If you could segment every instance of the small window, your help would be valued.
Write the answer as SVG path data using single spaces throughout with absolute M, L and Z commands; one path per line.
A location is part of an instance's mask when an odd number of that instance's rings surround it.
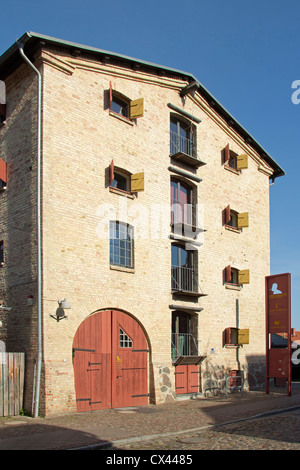
M 110 186 L 117 189 L 128 192 L 130 191 L 130 183 L 129 176 L 116 171 L 115 170 L 113 181 L 112 181 Z
M 110 110 L 124 117 L 129 117 L 129 103 L 122 100 L 114 96 L 113 95 L 111 103 Z
M 240 346 L 245 344 L 249 344 L 249 329 L 241 329 L 234 327 L 229 327 L 224 330 L 223 335 L 223 344 L 225 347 L 228 346 Z
M 236 286 L 240 286 L 244 284 L 249 284 L 250 282 L 250 273 L 249 269 L 243 270 L 239 270 L 228 265 L 225 269 L 225 284 L 230 285 Z
M 137 192 L 144 191 L 144 172 L 137 173 L 135 174 L 131 174 L 125 170 L 119 169 L 114 166 L 114 162 L 113 159 L 109 167 L 109 184 L 110 188 L 113 188 L 121 192 L 133 193 Z
M 224 167 L 230 169 L 239 174 L 239 171 L 243 169 L 247 169 L 248 167 L 248 155 L 244 154 L 240 155 L 230 149 L 229 145 L 228 143 L 224 150 Z
M 119 328 L 119 347 L 124 348 L 132 348 L 133 344 L 133 343 L 129 336 L 124 332 L 122 328 Z
M 117 91 L 112 89 L 112 84 L 110 81 L 109 98 L 109 109 L 111 113 L 117 116 L 120 116 L 129 122 L 133 119 L 143 117 L 144 113 L 144 102 L 143 98 L 135 99 L 137 100 L 132 100 L 121 93 Z
M 110 221 L 110 264 L 116 266 L 128 268 L 133 268 L 133 227 L 128 224 L 120 222 L 114 221 Z
M 229 167 L 237 170 L 237 154 L 235 152 L 231 151 L 230 152 L 228 163 L 228 165 Z
M 243 213 L 239 213 L 231 209 L 230 206 L 227 206 L 224 211 L 225 212 L 224 216 L 225 218 L 224 223 L 225 227 L 232 228 L 239 230 L 239 229 L 248 227 L 249 225 L 249 216 L 248 212 Z

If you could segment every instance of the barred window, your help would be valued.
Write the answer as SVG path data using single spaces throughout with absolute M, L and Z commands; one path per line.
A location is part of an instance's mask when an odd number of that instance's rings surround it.
M 116 221 L 110 221 L 110 264 L 112 265 L 130 268 L 133 268 L 133 227 L 128 224 Z
M 128 335 L 120 328 L 119 329 L 119 346 L 121 347 L 128 348 L 132 348 L 133 344 L 132 341 Z

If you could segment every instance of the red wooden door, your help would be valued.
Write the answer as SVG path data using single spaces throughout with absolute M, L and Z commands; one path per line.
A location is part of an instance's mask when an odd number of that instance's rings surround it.
M 123 312 L 110 310 L 99 312 L 87 318 L 79 327 L 73 340 L 73 358 L 77 411 L 85 411 L 118 407 L 143 405 L 148 403 L 147 342 L 143 331 L 139 324 L 131 317 Z
M 74 370 L 77 411 L 82 411 L 111 408 L 111 393 L 110 389 L 111 379 L 111 369 L 109 365 L 111 361 L 111 315 L 109 311 L 105 311 L 100 314 L 96 314 L 89 317 L 81 324 L 76 333 L 73 343 L 73 360 Z
M 112 407 L 134 406 L 148 404 L 147 355 L 147 342 L 143 331 L 140 325 L 131 317 L 119 311 L 112 311 Z
M 200 383 L 199 380 L 199 366 L 195 365 L 177 365 L 175 368 L 175 380 L 176 394 L 180 394 L 195 393 L 199 392 Z

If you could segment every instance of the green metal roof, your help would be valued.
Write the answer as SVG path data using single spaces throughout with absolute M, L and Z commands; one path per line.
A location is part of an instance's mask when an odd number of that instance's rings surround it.
M 197 84 L 197 90 L 217 112 L 221 116 L 229 123 L 232 128 L 236 130 L 247 143 L 252 146 L 269 165 L 273 168 L 274 172 L 271 179 L 284 175 L 284 171 L 275 161 L 260 145 L 216 99 L 192 74 L 179 70 L 120 54 L 72 42 L 59 39 L 33 32 L 27 32 L 22 36 L 5 52 L 0 57 L 0 80 L 5 78 L 23 62 L 18 50 L 18 41 L 23 44 L 25 53 L 30 56 L 40 47 L 42 43 L 49 44 L 69 49 L 71 52 L 78 51 L 83 51 L 101 57 L 106 57 L 127 62 L 132 65 L 148 67 L 159 72 L 165 72 L 180 76 L 184 80 L 191 82 L 195 81 Z

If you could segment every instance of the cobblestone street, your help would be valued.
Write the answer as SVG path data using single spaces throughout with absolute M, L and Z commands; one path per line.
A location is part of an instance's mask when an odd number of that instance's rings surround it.
M 158 439 L 145 442 L 132 443 L 118 448 L 124 450 L 189 450 L 193 451 L 202 450 L 300 450 L 300 410 L 268 416 L 267 417 L 254 419 L 237 423 L 217 426 L 197 433 L 165 437 Z

